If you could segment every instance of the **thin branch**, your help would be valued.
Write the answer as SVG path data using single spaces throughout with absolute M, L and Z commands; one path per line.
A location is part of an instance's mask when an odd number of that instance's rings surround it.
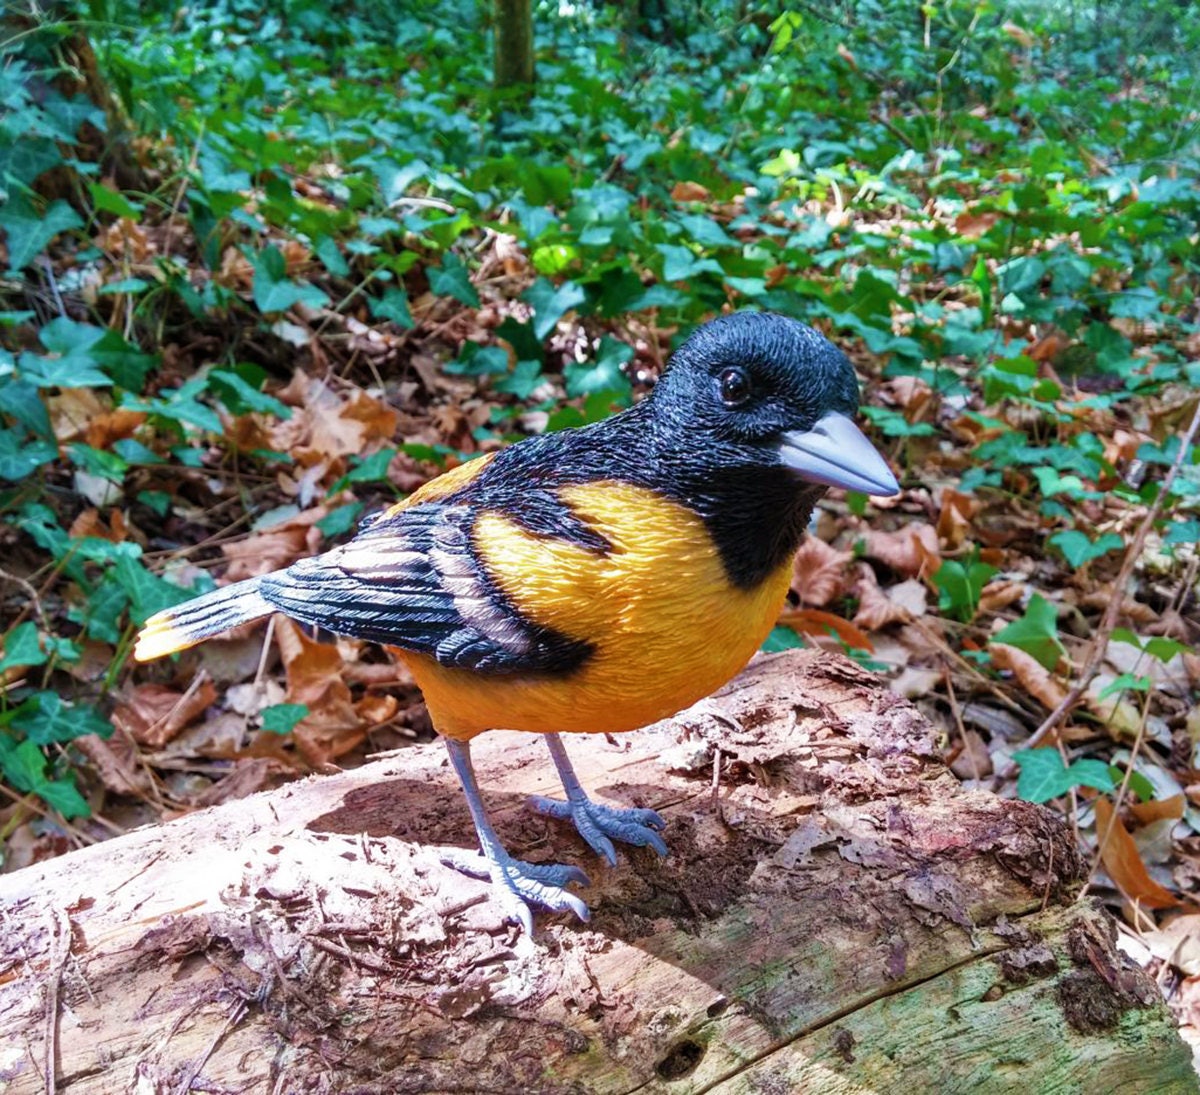
M 1034 748 L 1057 726 L 1080 699 L 1098 670 L 1118 621 L 1123 604 L 1122 594 L 1143 551 L 1146 539 L 1160 515 L 1173 484 L 1200 427 L 1200 402 L 1195 412 L 1177 453 L 1158 494 L 1140 525 L 1127 550 L 1115 583 L 1114 595 L 1110 600 L 1095 636 L 1087 659 L 1076 682 L 1063 699 L 1038 728 L 1023 748 Z

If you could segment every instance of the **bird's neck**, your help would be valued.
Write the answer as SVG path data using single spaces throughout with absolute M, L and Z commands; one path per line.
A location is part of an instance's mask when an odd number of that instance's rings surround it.
M 694 479 L 688 485 L 688 504 L 701 515 L 714 541 L 731 582 L 739 588 L 750 589 L 764 582 L 795 554 L 823 488 L 801 483 L 785 469 L 759 468 L 750 469 L 713 467 L 707 476 Z

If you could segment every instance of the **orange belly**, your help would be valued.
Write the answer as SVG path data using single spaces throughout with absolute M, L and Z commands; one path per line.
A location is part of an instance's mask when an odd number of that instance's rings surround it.
M 482 514 L 476 527 L 476 546 L 494 581 L 527 618 L 563 634 L 590 642 L 595 650 L 581 668 L 566 675 L 481 676 L 467 670 L 446 668 L 427 656 L 401 652 L 424 694 L 436 730 L 450 737 L 467 738 L 487 729 L 597 733 L 633 730 L 685 708 L 730 680 L 758 649 L 776 619 L 790 582 L 790 558 L 757 588 L 744 591 L 730 585 L 719 556 L 701 519 L 686 508 L 639 487 L 610 481 L 562 488 L 561 494 L 574 511 L 614 546 L 604 557 L 564 541 L 531 534 L 495 512 Z

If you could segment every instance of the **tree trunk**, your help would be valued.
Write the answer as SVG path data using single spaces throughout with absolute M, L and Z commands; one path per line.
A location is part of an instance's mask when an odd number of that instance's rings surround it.
M 1043 807 L 964 790 L 940 763 L 931 726 L 869 674 L 835 655 L 790 652 L 761 658 L 712 702 L 620 740 L 582 736 L 567 743 L 583 782 L 602 800 L 657 808 L 667 819 L 668 859 L 645 849 L 623 852 L 615 869 L 596 861 L 570 827 L 523 809 L 525 795 L 559 790 L 546 748 L 535 736 L 495 732 L 476 740 L 475 763 L 500 836 L 523 859 L 581 862 L 590 874 L 591 923 L 539 913 L 533 940 L 500 922 L 482 886 L 441 866 L 436 845 L 473 846 L 469 816 L 439 743 L 410 748 L 359 769 L 258 794 L 0 877 L 0 1091 L 16 1093 L 213 1092 L 648 1092 L 1113 1091 L 1198 1092 L 1195 1074 L 1152 980 L 1120 954 L 1106 913 L 1070 900 L 1084 871 L 1067 827 Z
M 535 79 L 533 24 L 531 0 L 494 0 L 493 16 L 494 26 L 494 83 L 498 90 L 523 86 L 531 87 Z

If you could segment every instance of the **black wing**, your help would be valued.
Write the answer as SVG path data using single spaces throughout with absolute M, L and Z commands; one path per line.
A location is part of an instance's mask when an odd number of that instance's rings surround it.
M 520 672 L 567 672 L 582 663 L 592 651 L 590 645 L 525 620 L 490 579 L 473 549 L 471 532 L 475 507 L 432 502 L 415 505 L 365 528 L 352 542 L 262 578 L 260 595 L 291 617 L 340 634 L 371 640 L 434 657 L 442 664 L 497 674 Z

